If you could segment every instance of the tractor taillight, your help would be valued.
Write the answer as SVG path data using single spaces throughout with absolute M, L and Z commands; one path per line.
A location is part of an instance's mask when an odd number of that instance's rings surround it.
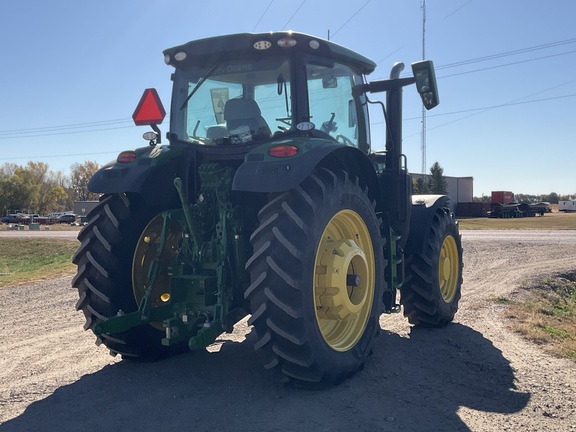
M 135 161 L 137 156 L 135 152 L 133 151 L 124 151 L 118 155 L 117 160 L 118 163 L 131 163 Z
M 281 145 L 272 147 L 268 150 L 269 155 L 273 157 L 290 157 L 294 156 L 298 153 L 299 149 L 298 147 L 291 145 Z

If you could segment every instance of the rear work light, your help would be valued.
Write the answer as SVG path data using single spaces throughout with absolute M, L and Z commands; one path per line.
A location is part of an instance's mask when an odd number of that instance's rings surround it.
M 277 41 L 278 46 L 282 47 L 283 48 L 289 48 L 294 47 L 297 43 L 296 39 L 289 37 L 285 37 L 280 39 Z
M 281 158 L 286 157 L 290 157 L 294 156 L 298 153 L 299 149 L 297 146 L 291 145 L 280 145 L 272 147 L 268 150 L 269 155 L 273 157 L 279 157 Z
M 118 155 L 117 160 L 118 163 L 131 163 L 135 161 L 137 157 L 135 152 L 133 151 L 124 151 Z

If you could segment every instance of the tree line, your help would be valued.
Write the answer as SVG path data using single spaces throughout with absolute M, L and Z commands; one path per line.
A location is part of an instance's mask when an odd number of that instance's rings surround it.
M 96 162 L 90 161 L 72 164 L 69 177 L 65 175 L 60 171 L 51 171 L 45 162 L 30 162 L 23 166 L 9 163 L 0 166 L 0 215 L 18 211 L 43 214 L 74 209 L 74 202 L 98 200 L 98 194 L 91 193 L 88 189 L 88 183 L 93 174 L 100 168 Z M 443 174 L 443 169 L 437 161 L 431 167 L 429 176 L 426 180 L 421 177 L 413 180 L 413 194 L 445 194 L 447 186 L 446 178 Z M 545 201 L 556 205 L 559 200 L 569 200 L 574 196 L 562 195 L 553 192 L 545 195 L 515 194 L 516 201 L 535 202 Z M 490 202 L 490 196 L 473 197 L 474 201 Z
M 13 212 L 20 212 L 46 214 L 55 212 L 72 210 L 75 202 L 82 201 L 98 200 L 98 195 L 88 191 L 88 183 L 93 174 L 99 169 L 99 165 L 91 160 L 83 163 L 76 163 L 71 166 L 70 175 L 66 176 L 60 171 L 52 171 L 45 162 L 30 162 L 22 166 L 11 163 L 7 163 L 0 166 L 0 214 L 4 215 Z
M 48 165 L 43 162 L 29 162 L 24 166 L 8 163 L 0 166 L 0 214 L 4 215 L 10 212 L 21 211 L 31 213 L 47 214 L 60 211 L 72 210 L 75 202 L 82 201 L 98 200 L 98 195 L 88 191 L 88 183 L 93 174 L 100 168 L 96 162 L 88 161 L 83 163 L 76 163 L 71 166 L 70 175 L 66 176 L 60 171 L 55 172 L 50 170 Z M 422 193 L 445 194 L 447 185 L 443 169 L 436 161 L 430 169 L 430 177 L 426 182 L 421 178 L 413 180 L 413 193 Z
M 519 193 L 515 193 L 514 196 L 515 200 L 519 202 L 526 202 L 530 203 L 543 202 L 547 202 L 551 204 L 558 204 L 559 201 L 566 201 L 571 200 L 576 198 L 576 194 L 561 195 L 554 192 L 550 192 L 552 193 L 538 195 Z M 476 202 L 483 202 L 490 203 L 492 197 L 488 195 L 489 196 L 475 197 L 472 199 Z

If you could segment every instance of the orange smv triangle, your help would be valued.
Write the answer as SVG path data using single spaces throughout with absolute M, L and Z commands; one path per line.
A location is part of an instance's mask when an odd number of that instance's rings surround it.
M 132 116 L 134 122 L 137 126 L 144 125 L 152 125 L 161 124 L 164 118 L 166 113 L 157 92 L 155 88 L 145 89 L 137 107 Z

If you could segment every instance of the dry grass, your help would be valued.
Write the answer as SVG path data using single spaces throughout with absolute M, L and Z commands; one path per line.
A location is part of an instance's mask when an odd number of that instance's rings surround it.
M 519 302 L 502 298 L 496 301 L 509 305 L 510 326 L 529 340 L 541 346 L 547 351 L 555 355 L 569 358 L 576 363 L 576 272 L 573 273 L 553 276 L 527 286 L 528 294 L 527 299 Z
M 501 219 L 484 217 L 480 218 L 458 218 L 460 229 L 473 229 L 477 230 L 482 229 L 534 229 L 557 230 L 576 230 L 576 213 L 548 213 L 543 216 L 520 218 Z

